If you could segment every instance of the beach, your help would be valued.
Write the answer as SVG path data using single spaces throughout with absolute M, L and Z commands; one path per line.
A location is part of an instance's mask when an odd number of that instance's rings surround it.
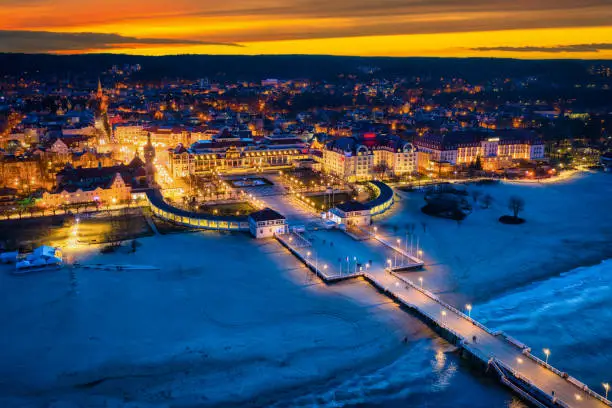
M 0 323 L 5 333 L 0 339 L 0 405 L 8 407 L 137 406 L 373 406 L 522 406 L 509 391 L 460 360 L 449 345 L 418 320 L 360 280 L 325 286 L 275 240 L 255 240 L 245 234 L 198 232 L 140 238 L 136 254 L 125 251 L 102 255 L 97 246 L 83 246 L 66 252 L 79 264 L 144 265 L 148 270 L 102 270 L 64 267 L 61 271 L 19 276 L 9 275 L 10 266 L 0 267 Z M 554 347 L 556 357 L 564 346 L 570 372 L 593 382 L 605 367 L 597 364 L 590 374 L 580 364 L 586 353 L 607 352 L 596 340 L 603 327 L 594 324 L 591 332 L 580 329 L 582 314 L 564 307 L 562 325 L 573 324 L 572 336 L 557 347 L 551 336 L 557 323 L 547 312 L 559 309 L 548 291 L 579 303 L 588 297 L 567 298 L 565 286 L 582 284 L 580 290 L 604 293 L 595 299 L 603 305 L 608 301 L 606 278 L 595 280 L 607 267 L 596 272 L 573 271 L 577 266 L 596 265 L 612 256 L 612 216 L 608 210 L 612 193 L 612 178 L 596 173 L 549 185 L 528 184 L 469 185 L 495 197 L 491 209 L 476 208 L 464 222 L 433 218 L 421 213 L 423 192 L 403 193 L 390 214 L 376 221 L 382 233 L 405 239 L 407 224 L 414 223 L 427 266 L 423 272 L 405 272 L 410 279 L 424 278 L 424 285 L 458 308 L 471 301 L 474 316 L 536 347 Z M 496 219 L 509 212 L 506 203 L 511 194 L 525 198 L 524 225 L 502 225 Z M 541 302 L 552 306 L 536 313 Z M 592 281 L 604 290 L 588 286 Z

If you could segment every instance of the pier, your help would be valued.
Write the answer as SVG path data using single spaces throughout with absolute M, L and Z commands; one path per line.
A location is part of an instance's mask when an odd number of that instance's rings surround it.
M 573 407 L 604 408 L 612 406 L 611 402 L 566 373 L 561 372 L 532 354 L 530 348 L 502 332 L 492 331 L 461 311 L 441 300 L 434 294 L 397 272 L 398 268 L 392 268 L 385 264 L 391 254 L 385 253 L 370 262 L 368 267 L 363 267 L 369 260 L 355 258 L 351 263 L 350 256 L 336 258 L 335 248 L 344 255 L 338 235 L 330 236 L 335 244 L 319 246 L 306 244 L 302 235 L 297 239 L 290 234 L 276 236 L 277 240 L 299 259 L 314 273 L 326 283 L 333 283 L 349 279 L 364 279 L 382 293 L 413 313 L 449 342 L 457 346 L 462 356 L 482 366 L 488 373 L 497 377 L 501 383 L 510 388 L 525 401 L 536 407 Z M 404 256 L 404 262 L 415 267 L 423 266 L 418 259 L 406 256 L 401 249 L 383 243 L 378 240 L 357 243 L 365 250 L 367 258 L 378 249 L 374 244 L 384 245 L 386 252 L 390 249 Z M 339 230 L 334 233 L 350 238 Z M 323 234 L 314 238 L 321 241 Z M 332 231 L 321 231 L 328 234 Z

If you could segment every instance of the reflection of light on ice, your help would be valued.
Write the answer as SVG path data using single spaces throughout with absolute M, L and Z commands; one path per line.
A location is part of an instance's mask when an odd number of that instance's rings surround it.
M 438 370 L 442 370 L 444 367 L 446 363 L 446 355 L 442 350 L 438 350 L 435 355 L 435 369 Z

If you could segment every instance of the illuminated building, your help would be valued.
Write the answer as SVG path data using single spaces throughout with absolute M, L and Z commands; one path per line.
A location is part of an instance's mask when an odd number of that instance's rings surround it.
M 155 149 L 151 141 L 151 135 L 149 134 L 147 139 L 147 143 L 143 148 L 145 160 L 145 166 L 147 185 L 151 186 L 155 185 L 155 168 L 154 164 L 155 156 Z
M 114 138 L 116 142 L 122 145 L 128 145 L 132 144 L 137 145 L 143 145 L 146 141 L 148 133 L 144 125 L 140 124 L 128 123 L 123 124 L 116 124 L 113 128 Z
M 249 229 L 252 235 L 258 239 L 272 237 L 276 234 L 282 234 L 286 233 L 288 228 L 286 218 L 277 212 L 269 208 L 264 208 L 262 210 L 249 214 L 248 219 L 249 225 Z
M 147 188 L 147 175 L 142 160 L 136 157 L 127 165 L 121 165 L 108 167 L 84 168 L 75 168 L 68 166 L 57 174 L 56 188 L 52 191 L 43 193 L 41 205 L 53 207 L 67 205 L 88 203 L 104 205 L 118 204 L 131 199 L 134 190 Z
M 293 138 L 269 139 L 256 143 L 253 139 L 236 137 L 228 132 L 223 132 L 211 141 L 199 141 L 186 148 L 180 145 L 170 151 L 169 156 L 170 172 L 173 177 L 185 177 L 189 175 L 204 175 L 216 172 L 236 174 L 258 171 L 277 170 L 294 166 L 294 162 L 308 158 L 305 146 L 300 140 Z
M 444 135 L 426 135 L 416 139 L 415 144 L 421 152 L 428 154 L 429 161 L 435 163 L 447 163 L 453 166 L 468 166 L 473 165 L 480 159 L 483 170 L 496 170 L 512 166 L 515 161 L 544 159 L 544 143 L 536 134 L 530 131 L 516 130 L 499 130 L 494 132 L 455 132 Z
M 396 136 L 384 136 L 366 132 L 362 137 L 346 137 L 337 139 L 327 143 L 323 149 L 323 158 L 322 163 L 323 171 L 349 181 L 358 181 L 369 180 L 377 176 L 399 176 L 416 172 L 417 165 L 416 158 L 416 151 L 412 145 Z

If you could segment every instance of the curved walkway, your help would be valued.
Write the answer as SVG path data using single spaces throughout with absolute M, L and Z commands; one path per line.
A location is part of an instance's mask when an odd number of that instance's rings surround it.
M 376 198 L 368 202 L 364 203 L 370 210 L 372 216 L 381 214 L 385 212 L 393 205 L 394 199 L 394 192 L 392 188 L 388 185 L 380 181 L 369 181 L 368 183 L 373 190 L 378 193 Z
M 248 216 L 219 216 L 192 212 L 174 207 L 165 201 L 159 190 L 155 189 L 151 189 L 146 192 L 147 199 L 154 214 L 163 219 L 182 225 L 194 228 L 217 230 L 240 231 L 249 231 Z

